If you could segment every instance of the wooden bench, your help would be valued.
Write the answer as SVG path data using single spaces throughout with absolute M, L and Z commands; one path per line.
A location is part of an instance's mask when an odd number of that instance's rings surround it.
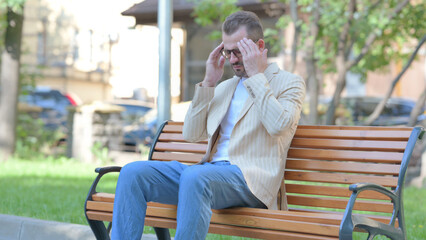
M 289 207 L 289 211 L 246 208 L 237 208 L 218 210 L 213 210 L 209 232 L 218 234 L 276 240 L 281 239 L 301 240 L 312 239 L 352 239 L 352 231 L 367 231 L 370 235 L 384 234 L 393 239 L 406 239 L 402 198 L 402 192 L 406 170 L 416 141 L 422 137 L 424 130 L 420 128 L 394 127 L 315 126 L 307 126 L 299 125 L 288 153 L 285 175 L 285 186 Z M 159 130 L 149 155 L 149 159 L 164 161 L 176 160 L 190 164 L 198 162 L 206 150 L 207 142 L 195 143 L 188 143 L 183 140 L 182 134 L 183 122 L 165 122 Z M 103 221 L 111 222 L 114 198 L 114 194 L 97 192 L 96 187 L 100 178 L 106 173 L 120 171 L 121 167 L 107 167 L 95 169 L 99 173 L 90 190 L 85 205 L 86 217 L 97 239 L 109 239 L 110 226 L 106 228 Z M 159 239 L 168 239 L 168 228 L 176 228 L 176 206 L 156 203 L 149 203 L 145 222 L 146 226 L 153 226 Z

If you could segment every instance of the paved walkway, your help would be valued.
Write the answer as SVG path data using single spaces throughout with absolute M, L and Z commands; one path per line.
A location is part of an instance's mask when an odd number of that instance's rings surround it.
M 96 240 L 89 226 L 74 224 L 41 220 L 37 219 L 0 214 L 0 240 Z M 151 234 L 145 234 L 141 240 L 157 240 L 156 236 Z

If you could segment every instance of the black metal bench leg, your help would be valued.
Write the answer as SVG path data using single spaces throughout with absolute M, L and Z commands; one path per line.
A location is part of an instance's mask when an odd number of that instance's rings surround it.
M 110 240 L 110 237 L 106 228 L 103 222 L 101 221 L 88 220 L 89 224 L 97 240 Z
M 169 229 L 165 228 L 162 228 L 154 227 L 155 232 L 158 240 L 168 240 L 172 239 L 170 237 Z

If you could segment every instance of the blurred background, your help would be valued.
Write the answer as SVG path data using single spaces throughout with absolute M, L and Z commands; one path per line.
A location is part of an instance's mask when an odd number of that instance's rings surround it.
M 130 161 L 140 158 L 140 152 L 147 152 L 155 135 L 157 123 L 157 102 L 159 82 L 159 30 L 157 26 L 158 0 L 90 0 L 2 0 L 0 7 L 0 48 L 2 52 L 0 119 L 0 140 L 5 143 L 1 147 L 5 157 L 16 155 L 29 158 L 35 155 L 64 156 L 86 162 L 95 162 L 101 159 Z M 300 75 L 305 79 L 308 89 L 300 124 L 317 124 L 399 126 L 425 125 L 425 94 L 426 90 L 425 55 L 425 18 L 423 1 L 307 1 L 206 0 L 198 1 L 173 0 L 173 23 L 171 33 L 171 65 L 170 86 L 172 119 L 182 121 L 194 93 L 194 85 L 203 79 L 206 60 L 210 51 L 221 42 L 220 24 L 228 14 L 241 9 L 253 11 L 262 19 L 270 62 L 277 62 L 281 68 Z M 424 143 L 415 154 L 416 174 L 420 174 L 420 160 L 425 148 Z M 233 76 L 232 71 L 227 62 L 224 79 Z M 18 71 L 18 78 L 9 78 Z

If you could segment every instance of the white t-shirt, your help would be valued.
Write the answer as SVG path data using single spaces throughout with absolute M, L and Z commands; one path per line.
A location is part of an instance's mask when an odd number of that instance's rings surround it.
M 212 162 L 217 161 L 229 160 L 228 148 L 231 135 L 233 129 L 237 121 L 239 115 L 248 97 L 248 92 L 242 82 L 247 78 L 241 78 L 238 84 L 234 93 L 227 112 L 222 121 L 220 125 L 219 140 L 218 138 L 217 149 L 212 158 Z

